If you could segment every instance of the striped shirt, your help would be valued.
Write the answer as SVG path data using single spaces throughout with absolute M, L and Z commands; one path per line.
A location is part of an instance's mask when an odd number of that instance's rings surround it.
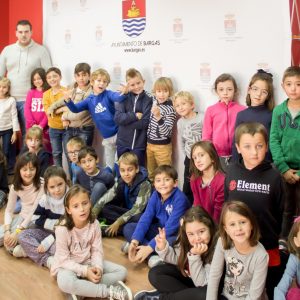
M 166 102 L 160 104 L 156 101 L 156 105 L 158 105 L 160 109 L 161 118 L 158 122 L 152 112 L 150 118 L 147 134 L 147 142 L 151 144 L 164 145 L 169 144 L 171 141 L 172 132 L 176 118 L 176 113 L 171 100 L 167 100 Z

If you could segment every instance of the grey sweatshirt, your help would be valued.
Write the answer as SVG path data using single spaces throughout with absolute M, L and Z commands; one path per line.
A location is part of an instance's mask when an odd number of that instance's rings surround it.
M 31 72 L 36 68 L 41 67 L 47 70 L 51 65 L 51 59 L 49 54 L 45 47 L 31 40 L 30 44 L 25 47 L 20 46 L 19 42 L 6 46 L 3 50 L 0 57 L 0 76 L 4 76 L 7 71 L 7 76 L 11 83 L 11 95 L 16 98 L 17 101 L 25 101 L 27 93 L 31 87 L 30 80 Z

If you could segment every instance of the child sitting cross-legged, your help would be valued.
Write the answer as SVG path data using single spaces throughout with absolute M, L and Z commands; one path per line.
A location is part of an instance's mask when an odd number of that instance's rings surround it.
M 158 228 L 164 228 L 166 233 L 166 240 L 172 245 L 177 236 L 180 218 L 190 206 L 186 196 L 181 192 L 177 186 L 177 172 L 172 166 L 166 165 L 160 165 L 154 172 L 154 186 L 156 190 L 153 192 L 149 200 L 145 211 L 141 217 L 138 223 L 129 223 L 124 226 L 123 233 L 128 242 L 122 249 L 124 253 L 128 248 L 128 256 L 130 261 L 136 263 L 141 263 L 153 253 L 156 245 L 155 236 L 159 233 Z M 157 255 L 153 255 L 148 262 L 149 267 L 152 267 L 162 261 Z
M 100 168 L 98 164 L 98 157 L 94 148 L 90 147 L 83 147 L 78 154 L 78 161 L 82 169 L 77 173 L 76 182 L 82 186 L 90 192 L 91 196 L 92 205 L 94 205 L 99 198 L 105 194 L 107 190 L 113 186 L 114 182 L 114 178 L 112 174 L 105 169 Z
M 147 176 L 147 172 L 145 168 L 139 166 L 138 161 L 138 157 L 132 152 L 126 152 L 120 156 L 118 161 L 120 177 L 113 187 L 109 190 L 98 200 L 93 209 L 94 214 L 97 216 L 99 215 L 104 218 L 109 226 L 103 233 L 104 235 L 113 236 L 121 233 L 122 231 L 123 225 L 129 222 L 138 222 L 139 219 L 145 208 L 151 193 L 151 184 Z

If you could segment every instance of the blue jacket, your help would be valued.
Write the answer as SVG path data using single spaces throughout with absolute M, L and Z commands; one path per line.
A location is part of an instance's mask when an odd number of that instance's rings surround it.
M 299 289 L 300 283 L 300 260 L 294 254 L 290 254 L 288 262 L 286 266 L 286 268 L 282 278 L 279 283 L 277 287 L 275 287 L 274 292 L 274 300 L 285 300 L 287 295 L 288 291 L 291 287 L 292 282 L 294 278 L 296 278 L 296 282 Z
M 118 127 L 114 121 L 115 109 L 114 102 L 120 102 L 124 100 L 126 96 L 117 92 L 113 92 L 109 90 L 104 90 L 101 94 L 97 95 L 92 94 L 82 101 L 75 104 L 73 101 L 65 102 L 67 107 L 69 108 L 71 112 L 77 113 L 85 110 L 89 111 L 96 126 L 100 132 L 103 138 L 108 138 L 113 136 L 118 132 Z
M 179 222 L 180 218 L 185 212 L 189 207 L 190 205 L 185 194 L 176 187 L 171 194 L 169 198 L 162 202 L 160 194 L 156 191 L 153 192 L 149 200 L 145 211 L 141 217 L 133 234 L 131 239 L 135 239 L 139 241 L 143 241 L 146 234 L 154 220 L 157 219 L 158 222 L 161 228 L 165 228 L 166 232 L 166 238 L 173 236 L 177 234 L 179 227 Z M 148 244 L 151 248 L 155 249 L 156 243 L 154 237 Z
M 133 149 L 139 149 L 143 150 L 146 148 L 147 138 L 147 131 L 150 118 L 151 111 L 153 99 L 147 92 L 143 91 L 140 95 L 136 95 L 130 92 L 126 96 L 125 101 L 116 104 L 116 111 L 114 119 L 116 124 L 119 126 L 116 145 Z M 137 111 L 143 114 L 142 118 L 139 120 L 136 116 Z

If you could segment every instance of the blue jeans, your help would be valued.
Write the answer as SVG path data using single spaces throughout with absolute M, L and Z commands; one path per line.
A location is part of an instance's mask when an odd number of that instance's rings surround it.
M 12 174 L 13 172 L 16 161 L 16 143 L 12 144 L 11 143 L 11 139 L 13 132 L 12 128 L 8 130 L 0 131 L 0 137 L 2 137 L 3 148 L 3 152 L 6 158 L 8 166 L 8 174 Z
M 26 132 L 26 126 L 25 122 L 24 109 L 25 101 L 17 101 L 16 103 L 18 118 L 21 132 L 22 136 L 23 141 L 24 140 Z
M 64 129 L 59 129 L 49 128 L 49 133 L 52 150 L 53 160 L 55 165 L 58 166 L 62 167 L 62 160 L 63 146 L 63 142 L 64 142 L 66 137 Z
M 98 182 L 94 184 L 93 185 L 91 180 L 91 196 L 90 196 L 93 207 L 97 201 L 107 192 L 107 189 L 104 183 L 100 182 Z

